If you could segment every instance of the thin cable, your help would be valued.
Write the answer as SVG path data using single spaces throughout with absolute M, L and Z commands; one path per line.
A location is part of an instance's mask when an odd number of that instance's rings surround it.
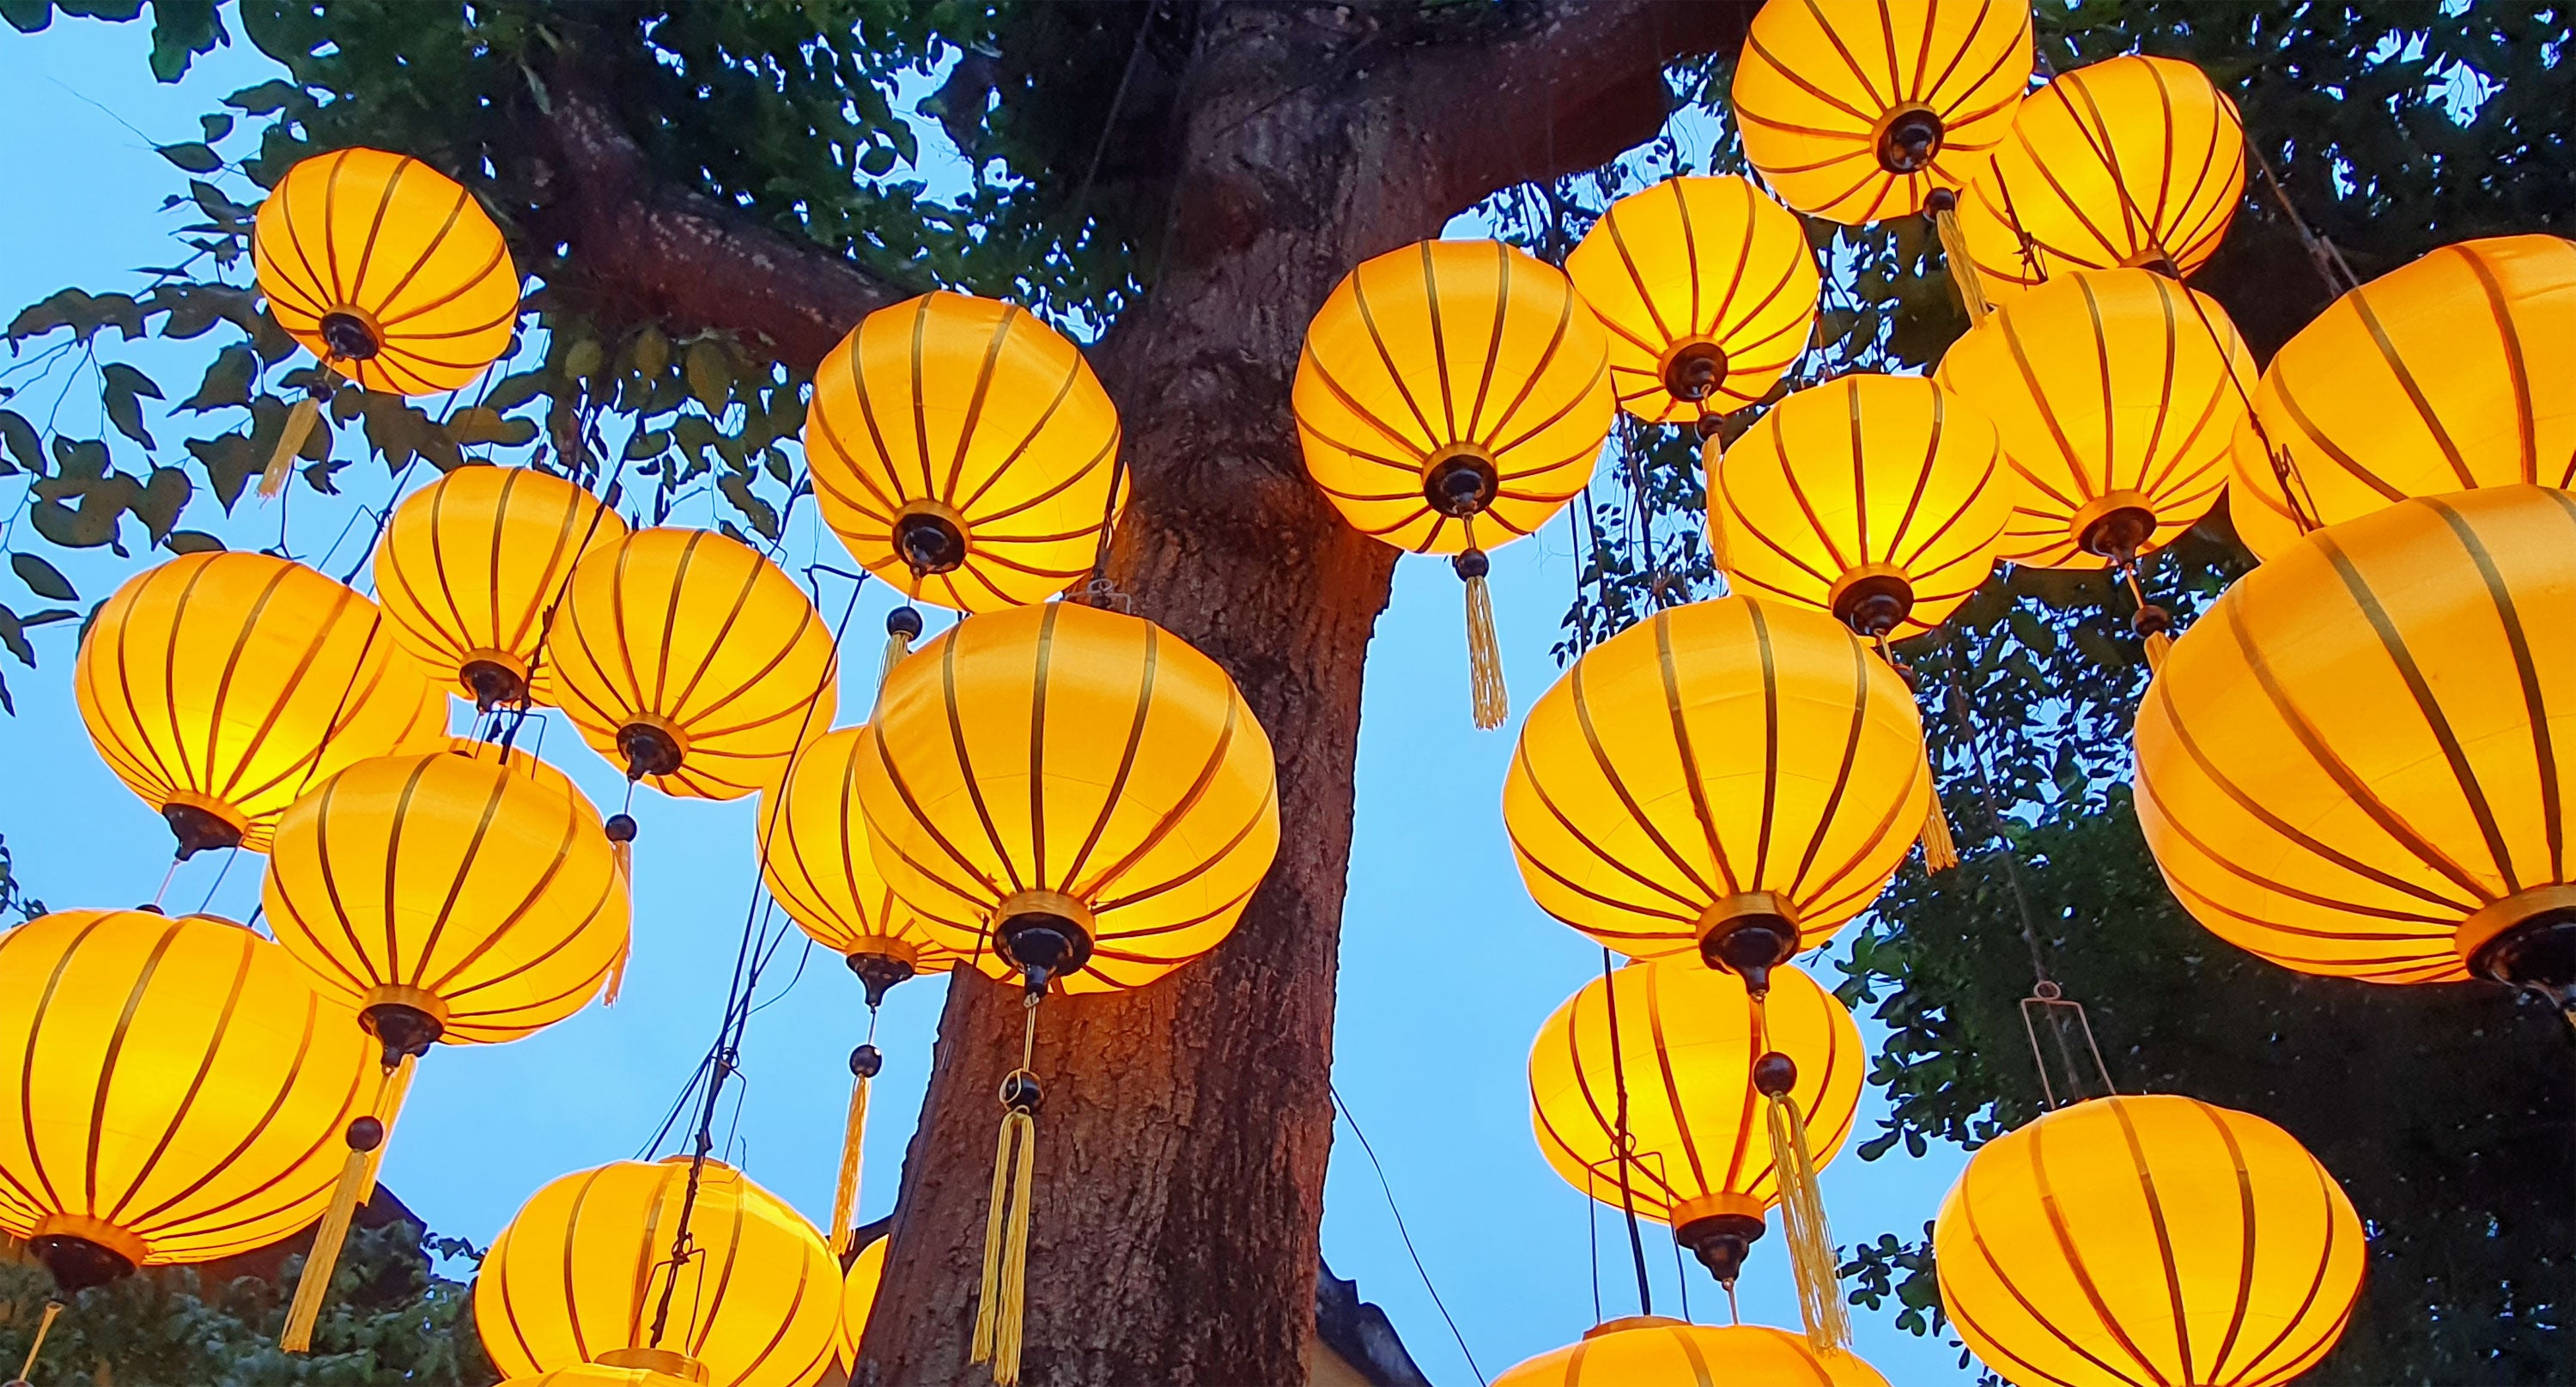
M 2247 151 L 2254 160 L 2264 182 L 2272 192 L 2325 284 L 2331 297 L 2338 297 L 2348 289 L 2359 287 L 2360 281 L 2331 240 L 2314 231 L 2292 202 L 2264 151 L 2253 142 L 2250 130 L 2243 130 Z M 2339 285 L 2335 279 L 2338 269 L 2344 282 Z
M 1488 1380 L 1475 1359 L 1456 1323 L 1449 1313 L 1411 1239 L 1383 1167 L 1346 1101 L 1339 1095 L 1337 1087 L 1327 1083 L 1333 1102 L 1359 1141 L 1375 1172 L 1405 1247 L 1431 1299 L 1448 1327 L 1481 1387 L 1487 1387 Z
M 2004 830 L 2004 819 L 1998 795 L 1988 770 L 1973 714 L 1957 672 L 1968 660 L 1963 634 L 1954 628 L 1951 639 L 1952 662 L 1945 674 L 1948 702 L 1970 764 L 1980 788 L 1981 799 L 1989 815 L 1992 835 L 2000 844 L 2008 887 L 2017 907 L 2022 936 L 2028 948 L 2036 983 L 2054 988 L 2038 936 L 2035 915 L 2020 878 L 2015 847 Z
M 1602 946 L 1602 969 L 1615 1091 L 1614 1160 L 1639 1296 L 1640 1314 L 1653 1315 L 1650 1284 L 1629 1171 L 1632 1139 L 1629 1127 L 1629 1097 L 1626 1085 L 1615 992 L 1614 962 L 1610 948 Z

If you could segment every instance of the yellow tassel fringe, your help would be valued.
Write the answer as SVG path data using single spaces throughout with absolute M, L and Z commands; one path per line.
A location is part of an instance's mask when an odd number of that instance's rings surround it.
M 1024 1328 L 1026 1263 L 1033 1176 L 1035 1125 L 1031 1114 L 1014 1110 L 1005 1114 L 1000 1135 L 985 1234 L 983 1269 L 970 1363 L 991 1363 L 995 1387 L 1015 1387 L 1019 1380 Z
M 2172 645 L 2172 638 L 2167 632 L 2158 631 L 2148 634 L 2144 639 L 2145 653 L 2152 673 L 2160 671 Z
M 1484 575 L 1465 578 L 1466 621 L 1470 664 L 1474 722 L 1478 728 L 1489 730 L 1502 726 L 1509 713 L 1509 698 L 1505 683 L 1489 587 Z
M 883 654 L 878 688 L 881 693 L 898 664 L 910 653 L 911 638 L 902 632 L 889 632 Z
M 335 1188 L 333 1200 L 317 1229 L 314 1245 L 304 1263 L 279 1344 L 286 1352 L 309 1353 L 313 1333 L 356 1209 L 372 1197 L 378 1172 L 416 1064 L 416 1057 L 405 1055 L 398 1066 L 385 1075 L 372 1113 L 382 1126 L 382 1137 L 370 1151 L 350 1150 Z
M 49 1298 L 44 1306 L 40 1322 L 15 1382 L 21 1384 L 31 1381 L 35 1364 L 47 1337 L 56 1319 L 65 1307 L 63 1300 Z
M 1993 309 L 1984 291 L 1981 276 L 1968 250 L 1955 211 L 1945 209 L 1935 214 L 1935 223 L 1951 276 L 1972 325 L 1982 324 Z
M 1847 1350 L 1851 1341 L 1851 1328 L 1839 1280 L 1838 1261 L 1824 1210 L 1803 1115 L 1785 1096 L 1769 1099 L 1768 1132 L 1779 1189 L 1783 1234 L 1809 1342 L 1819 1354 Z
M 855 1076 L 845 1126 L 845 1136 L 836 1184 L 833 1218 L 830 1228 L 833 1251 L 846 1258 L 854 1243 L 870 1079 Z
M 1954 837 L 1949 826 L 1936 781 L 1933 786 L 1926 818 L 1919 838 L 1924 848 L 1926 872 L 1943 872 L 1955 868 L 1960 861 Z
M 321 402 L 320 397 L 309 395 L 291 408 L 275 450 L 264 468 L 256 488 L 258 497 L 266 498 L 277 496 L 285 487 L 292 465 L 319 421 Z

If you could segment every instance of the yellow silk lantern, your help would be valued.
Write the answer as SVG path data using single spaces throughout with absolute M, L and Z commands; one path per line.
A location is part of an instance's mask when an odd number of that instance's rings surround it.
M 345 1151 L 342 1132 L 373 1092 L 372 1057 L 343 1005 L 316 992 L 283 949 L 230 921 L 133 911 L 59 911 L 0 934 L 0 1231 L 28 1241 L 66 1294 L 146 1265 L 198 1262 L 255 1249 L 287 1236 L 323 1214 Z
M 537 686 L 540 698 L 560 703 L 588 743 L 664 793 L 721 800 L 739 798 L 776 779 L 801 743 L 829 726 L 837 700 L 837 657 L 831 632 L 795 580 L 751 547 L 712 531 L 651 527 L 593 551 L 576 564 L 550 634 Z
M 760 861 L 769 893 L 811 939 L 841 955 L 863 986 L 869 1010 L 869 1040 L 851 1052 L 853 1082 L 832 1218 L 826 1231 L 836 1253 L 846 1251 L 855 1223 L 869 1084 L 882 1065 L 873 1041 L 877 1010 L 889 988 L 921 971 L 945 971 L 956 961 L 896 898 L 876 868 L 859 799 L 859 768 L 874 754 L 861 727 L 824 733 L 796 755 L 780 783 L 763 793 Z
M 1978 1150 L 1944 1201 L 1933 1233 L 1943 1306 L 1970 1350 L 2008 1381 L 2083 1387 L 2149 1387 L 2210 1382 L 2272 1387 L 2289 1383 L 2320 1359 L 2340 1337 L 2358 1294 L 2366 1252 L 2362 1223 L 2333 1177 L 2289 1133 L 2258 1117 L 2175 1095 L 2101 1098 L 2054 1111 Z
M 2576 873 L 2566 853 L 2568 788 L 2576 781 L 2576 650 L 2552 634 L 2555 615 L 2576 602 L 2576 496 L 2518 483 L 2410 501 L 2309 534 L 2236 583 L 2176 648 L 2139 709 L 2136 800 L 2145 837 L 2176 896 L 2210 931 L 2298 971 L 2402 984 L 2482 977 L 2542 989 L 2563 1002 L 2576 980 L 2565 949 L 2576 932 Z
M 830 1361 L 842 1287 L 841 1271 L 815 1229 L 787 1204 L 723 1162 L 704 1161 L 691 1191 L 691 1158 L 673 1157 L 657 1162 L 622 1161 L 558 1178 L 530 1197 L 492 1245 L 474 1285 L 475 1326 L 495 1367 L 513 1375 L 562 1370 L 588 1363 L 659 1371 L 713 1387 L 801 1387 L 816 1380 Z M 674 1263 L 675 1247 L 685 1246 L 687 1262 Z
M 1498 727 L 1509 711 L 1484 575 L 1490 570 L 1485 548 L 1533 532 L 1587 484 L 1615 413 L 1602 325 L 1562 273 L 1519 251 L 1494 241 L 1427 241 L 1366 260 L 1337 286 L 1309 326 L 1293 389 L 1293 409 L 1309 474 L 1354 528 L 1403 550 L 1448 553 L 1466 588 L 1473 710 L 1478 727 Z
M 298 1285 L 283 1342 L 291 1351 L 305 1349 L 350 1215 L 366 1195 L 417 1061 L 433 1043 L 492 1043 L 522 1037 L 581 1008 L 624 956 L 629 914 L 627 879 L 593 808 L 524 769 L 443 751 L 359 761 L 292 806 L 280 824 L 263 888 L 264 913 L 277 938 L 327 994 L 345 998 L 359 1024 L 382 1042 L 384 1079 L 375 1099 L 376 1132 L 363 1146 L 353 1138 L 336 1196 Z
M 881 1285 L 890 1239 L 880 1236 L 865 1245 L 857 1254 L 845 1275 L 836 1336 L 838 1359 L 845 1372 L 854 1374 L 865 1330 Z
M 698 1378 L 673 1374 L 647 1367 L 618 1367 L 599 1364 L 583 1364 L 575 1366 L 505 1379 L 498 1387 L 703 1387 Z
M 1790 207 L 1852 225 L 1918 212 L 1934 190 L 1964 187 L 2003 138 L 2034 68 L 2030 6 L 2013 0 L 1767 0 L 1751 24 L 1731 87 L 1746 157 Z
M 1613 393 L 1622 409 L 1648 422 L 1699 422 L 1760 400 L 1804 351 L 1810 338 L 1821 280 L 1801 221 L 1746 179 L 1731 177 L 1675 177 L 1614 202 L 1564 261 L 1566 273 L 1606 330 Z
M 1717 1382 L 1729 1387 L 1888 1387 L 1885 1378 L 1848 1351 L 1815 1349 L 1804 1337 L 1782 1330 L 1754 1325 L 1704 1326 L 1659 1316 L 1640 1316 L 1609 1320 L 1587 1331 L 1579 1343 L 1528 1359 L 1496 1377 L 1492 1387 L 1708 1387 Z
M 2556 386 L 2576 373 L 2576 242 L 2552 236 L 2529 235 L 2470 240 L 2446 246 L 2345 294 L 2275 353 L 2253 398 L 2260 431 L 2235 451 L 2230 503 L 2240 536 L 2261 557 L 2281 551 L 2303 530 L 2365 515 L 2402 498 L 2519 482 L 2565 489 L 2576 485 L 2576 392 Z M 2291 506 L 2279 475 L 2286 470 L 2298 502 Z
M 2214 255 L 2243 195 L 2246 172 L 2243 122 L 2234 102 L 2190 62 L 2130 54 L 2065 72 L 2023 100 L 2007 137 L 1972 184 L 1958 211 L 1964 242 L 1984 285 L 2029 286 L 2073 269 L 2148 268 L 2187 276 Z
M 1798 968 L 1772 968 L 1767 999 L 1757 1004 L 1742 978 L 1675 957 L 1628 965 L 1588 984 L 1549 1016 L 1533 1045 L 1529 1065 L 1532 1120 L 1541 1152 L 1558 1174 L 1595 1199 L 1667 1224 L 1721 1282 L 1733 1284 L 1751 1243 L 1764 1235 L 1766 1207 L 1811 1196 L 1814 1171 L 1830 1161 L 1852 1129 L 1868 1056 L 1849 1012 Z M 1785 1103 L 1796 1115 L 1796 1141 L 1776 1145 L 1765 1136 L 1772 1103 Z M 1622 1086 L 1629 1158 L 1620 1160 Z
M 434 682 L 454 687 L 484 710 L 526 700 L 547 631 L 576 559 L 626 536 L 626 524 L 587 490 L 567 480 L 534 469 L 467 466 L 412 494 L 394 509 L 374 558 L 375 590 L 400 647 L 428 670 Z
M 395 649 L 395 639 L 369 600 L 311 568 L 263 554 L 214 552 L 179 556 L 131 578 L 102 604 L 80 650 L 73 679 L 83 721 L 99 754 L 126 785 L 166 817 L 184 857 L 202 849 L 241 846 L 263 851 L 279 817 L 296 797 L 341 767 L 443 728 L 443 703 Z
M 1075 345 L 1016 305 L 938 291 L 871 313 L 818 365 L 803 438 L 822 517 L 869 570 L 919 598 L 970 612 L 1035 602 L 1062 591 L 1094 563 L 1101 531 L 1124 497 L 1116 463 L 1120 434 L 1116 408 Z
M 1230 933 L 1273 861 L 1280 831 L 1272 744 L 1231 679 L 1211 659 L 1147 620 L 1061 601 L 968 617 L 891 670 L 858 756 L 858 792 L 879 870 L 936 941 L 990 975 L 1023 978 L 1028 1010 L 1020 1064 L 1001 1085 L 1002 1120 L 972 1356 L 1004 1387 L 1018 1381 L 1039 1084 L 1031 1070 L 1038 1001 L 1051 986 L 1074 992 L 1140 987 L 1214 947 Z
M 1919 715 L 1903 680 L 1852 633 L 1823 612 L 1741 594 L 1664 610 L 1588 651 L 1530 711 L 1505 782 L 1503 814 L 1524 882 L 1543 910 L 1606 945 L 1637 958 L 1698 951 L 1709 963 L 1751 973 L 1825 940 L 1874 899 L 1903 859 L 1932 804 Z
M 519 308 L 519 278 L 498 227 L 461 185 L 417 159 L 366 148 L 347 148 L 304 158 L 289 169 L 258 208 L 251 244 L 256 281 L 277 324 L 336 372 L 368 389 L 405 396 L 461 389 L 508 350 Z M 275 495 L 318 419 L 325 391 L 318 386 L 292 410 L 259 482 L 260 495 Z

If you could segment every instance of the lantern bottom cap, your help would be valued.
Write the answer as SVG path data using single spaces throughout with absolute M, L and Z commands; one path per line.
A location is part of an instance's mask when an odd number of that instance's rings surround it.
M 178 856 L 183 860 L 202 850 L 239 847 L 247 835 L 248 820 L 238 809 L 210 795 L 181 788 L 170 793 L 160 809 L 178 843 Z
M 2473 975 L 2539 992 L 2564 1008 L 2576 999 L 2576 885 L 2556 884 L 2516 892 L 2474 913 L 2455 930 L 2453 945 Z
M 476 703 L 478 710 L 487 711 L 495 707 L 516 704 L 526 699 L 529 691 L 527 662 L 511 652 L 480 647 L 465 651 L 457 670 L 457 685 Z
M 2083 552 L 2105 559 L 2133 559 L 2151 541 L 2158 522 L 2151 498 L 2134 490 L 2116 489 L 2088 501 L 2074 512 L 2069 521 L 2069 534 Z
M 711 1381 L 711 1374 L 704 1364 L 675 1350 L 650 1347 L 629 1347 L 603 1351 L 593 1361 L 599 1366 L 647 1370 L 679 1378 L 692 1383 L 704 1384 Z
M 128 1274 L 145 1261 L 149 1252 L 141 1236 L 90 1215 L 56 1212 L 39 1220 L 26 1243 L 53 1275 L 59 1288 L 66 1294 L 109 1282 Z

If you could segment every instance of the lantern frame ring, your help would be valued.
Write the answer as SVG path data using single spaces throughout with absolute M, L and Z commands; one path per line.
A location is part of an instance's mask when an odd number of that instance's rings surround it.
M 1947 124 L 1931 106 L 1919 101 L 1906 103 L 1886 113 L 1873 124 L 1871 139 L 1872 152 L 1882 171 L 1895 177 L 1926 174 L 1941 154 Z M 1919 144 L 1920 154 L 1913 152 Z
M 332 363 L 370 361 L 384 349 L 385 331 L 372 313 L 359 306 L 343 304 L 326 308 L 318 320 L 317 332 L 329 350 L 327 360 Z
M 2068 529 L 2084 551 L 2123 566 L 2132 562 L 2152 538 L 2157 525 L 2151 500 L 2141 492 L 2118 488 L 2086 502 L 2071 515 Z
M 965 563 L 972 540 L 963 514 L 943 501 L 928 497 L 909 500 L 897 511 L 890 525 L 890 541 L 898 559 L 918 578 L 953 572 Z
M 1675 340 L 1661 355 L 1657 363 L 1656 378 L 1666 392 L 1680 402 L 1701 403 L 1721 388 L 1730 368 L 1729 357 L 1715 339 L 1702 333 Z
M 230 805 L 196 790 L 174 789 L 159 809 L 178 843 L 176 856 L 184 861 L 200 850 L 238 848 L 248 831 L 248 820 Z
M 457 671 L 458 682 L 472 693 L 478 712 L 489 712 L 496 707 L 518 704 L 527 698 L 529 673 L 526 663 L 510 652 L 488 647 L 476 647 L 465 652 Z
M 2524 889 L 2504 897 L 2475 911 L 2455 929 L 2453 942 L 2456 952 L 2475 976 L 2542 995 L 2576 1022 L 2576 885 L 2554 884 Z
M 59 1293 L 67 1297 L 91 1286 L 104 1285 L 131 1273 L 147 1259 L 148 1247 L 139 1235 L 90 1215 L 58 1211 L 44 1215 L 25 1244 L 54 1277 Z
M 626 761 L 627 778 L 632 782 L 651 776 L 666 776 L 678 772 L 686 761 L 688 739 L 684 730 L 670 720 L 648 712 L 633 713 L 616 732 L 615 744 Z
M 1902 567 L 1880 561 L 1849 568 L 1829 589 L 1828 605 L 1833 615 L 1857 635 L 1872 640 L 1883 638 L 1901 626 L 1913 609 L 1916 598 L 1910 579 Z
M 1794 906 L 1784 897 L 1772 891 L 1754 891 L 1723 897 L 1703 911 L 1698 922 L 1700 955 L 1709 967 L 1743 976 L 1750 995 L 1767 995 L 1770 969 L 1788 962 L 1797 952 L 1801 935 Z
M 868 1005 L 872 1011 L 881 1005 L 885 995 L 892 987 L 913 977 L 918 970 L 919 949 L 913 942 L 898 937 L 869 935 L 857 938 L 845 956 L 845 965 L 861 981 Z
M 1471 442 L 1458 442 L 1445 445 L 1428 456 L 1422 467 L 1423 491 L 1427 504 L 1440 515 L 1462 520 L 1484 512 L 1500 497 L 1500 475 L 1492 456 L 1483 448 Z

